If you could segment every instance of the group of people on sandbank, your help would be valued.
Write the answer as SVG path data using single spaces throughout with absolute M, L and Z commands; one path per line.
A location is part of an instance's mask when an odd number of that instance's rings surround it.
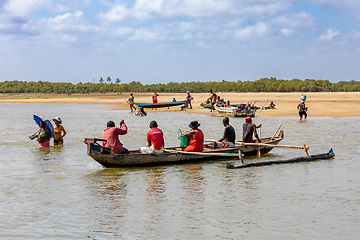
M 129 150 L 120 142 L 119 135 L 123 135 L 127 134 L 128 130 L 124 120 L 121 120 L 118 128 L 113 121 L 107 121 L 107 127 L 102 134 L 103 146 L 111 149 L 112 153 L 117 154 L 130 154 Z M 143 154 L 161 155 L 164 151 L 165 143 L 163 131 L 159 128 L 158 123 L 154 120 L 152 120 L 149 125 L 150 130 L 148 131 L 146 136 L 147 146 L 144 147 L 140 147 L 139 151 Z M 196 121 L 191 121 L 188 126 L 192 129 L 184 133 L 183 135 L 188 138 L 188 142 L 187 146 L 183 147 L 181 151 L 190 152 L 202 152 L 204 149 L 204 134 L 200 128 L 200 123 Z M 223 137 L 216 141 L 213 141 L 211 148 L 224 148 L 235 147 L 236 134 L 234 128 L 230 125 L 228 117 L 224 117 L 223 122 L 224 130 Z M 246 117 L 243 126 L 243 142 L 249 143 L 254 142 L 253 135 L 260 143 L 261 141 L 255 129 L 261 127 L 261 124 L 257 126 L 252 123 L 251 117 Z

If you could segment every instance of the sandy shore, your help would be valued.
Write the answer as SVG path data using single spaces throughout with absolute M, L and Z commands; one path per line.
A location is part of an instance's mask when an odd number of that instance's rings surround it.
M 10 102 L 23 103 L 67 103 L 90 104 L 107 104 L 109 109 L 122 110 L 129 109 L 128 105 L 124 100 L 130 96 L 126 93 L 117 93 L 113 94 L 80 94 L 68 95 L 46 94 L 0 94 L 0 103 Z M 314 116 L 347 117 L 360 116 L 360 92 L 341 92 L 327 93 L 306 93 L 307 99 L 306 104 L 308 108 L 308 116 Z M 262 107 L 268 99 L 266 106 L 273 100 L 276 105 L 276 110 L 269 110 L 257 111 L 256 116 L 278 117 L 287 116 L 298 116 L 298 111 L 296 107 L 300 101 L 301 93 L 226 93 L 218 92 L 218 94 L 226 100 L 230 100 L 231 104 L 240 103 L 255 102 L 255 106 Z M 191 113 L 210 114 L 210 110 L 201 108 L 199 105 L 208 97 L 209 93 L 193 93 L 194 100 L 192 101 L 193 109 L 187 109 L 183 112 Z M 159 93 L 158 102 L 169 102 L 174 98 L 179 101 L 185 99 L 187 93 Z M 151 103 L 151 99 L 152 93 L 134 93 L 135 98 L 135 102 L 144 103 Z M 146 109 L 147 112 L 158 111 L 165 111 L 180 112 L 180 107 L 172 107 L 169 109 L 165 108 L 154 110 Z

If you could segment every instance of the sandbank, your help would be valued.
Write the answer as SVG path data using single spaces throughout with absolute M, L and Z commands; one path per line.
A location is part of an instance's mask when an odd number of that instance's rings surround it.
M 106 104 L 108 109 L 121 110 L 129 110 L 129 106 L 125 100 L 129 97 L 129 93 L 109 93 L 105 94 L 74 94 L 70 95 L 54 94 L 0 94 L 0 103 L 12 102 L 15 103 L 66 103 L 89 104 Z M 360 92 L 311 92 L 306 94 L 307 98 L 306 104 L 308 108 L 308 115 L 318 117 L 323 116 L 336 117 L 349 117 L 360 116 Z M 277 117 L 298 116 L 297 106 L 300 101 L 300 96 L 303 94 L 298 92 L 284 93 L 248 93 L 226 92 L 217 92 L 217 94 L 226 100 L 230 100 L 231 104 L 252 102 L 259 107 L 268 105 L 272 100 L 276 105 L 276 110 L 267 110 L 257 111 L 256 116 Z M 192 102 L 193 108 L 180 111 L 180 107 L 163 108 L 153 109 L 146 109 L 147 112 L 180 112 L 204 114 L 211 114 L 209 109 L 200 108 L 200 103 L 204 102 L 209 94 L 207 93 L 190 93 L 195 98 Z M 158 102 L 170 102 L 174 98 L 179 101 L 186 99 L 186 93 L 163 93 L 159 92 Z M 153 93 L 134 93 L 136 103 L 151 103 Z

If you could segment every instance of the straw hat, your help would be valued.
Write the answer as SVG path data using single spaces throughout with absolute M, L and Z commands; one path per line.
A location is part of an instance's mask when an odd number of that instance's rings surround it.
M 60 117 L 56 117 L 52 120 L 54 121 L 55 120 L 59 122 L 61 125 L 62 121 Z

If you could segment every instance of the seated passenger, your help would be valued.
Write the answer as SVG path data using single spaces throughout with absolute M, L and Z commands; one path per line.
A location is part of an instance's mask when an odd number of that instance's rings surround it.
M 163 134 L 162 130 L 159 129 L 156 121 L 151 121 L 149 126 L 151 129 L 147 134 L 148 147 L 140 147 L 140 152 L 143 154 L 149 154 L 160 155 L 163 153 L 164 149 L 164 141 Z
M 101 138 L 108 141 L 101 143 L 105 147 L 112 148 L 112 152 L 115 154 L 129 154 L 129 153 L 128 149 L 124 148 L 122 143 L 120 141 L 118 135 L 125 135 L 127 132 L 127 127 L 124 122 L 124 120 L 120 120 L 120 128 L 115 127 L 115 123 L 112 121 L 108 121 L 107 123 L 107 127 L 104 131 Z
M 229 124 L 229 119 L 228 117 L 224 117 L 223 120 L 223 124 L 225 128 L 223 137 L 216 142 L 213 142 L 213 144 L 212 148 L 224 148 L 235 147 L 235 140 L 236 136 L 234 128 Z
M 254 134 L 257 139 L 260 144 L 261 142 L 261 141 L 256 131 L 256 128 L 262 127 L 260 123 L 257 127 L 256 125 L 252 123 L 252 121 L 251 117 L 247 117 L 245 118 L 245 122 L 243 125 L 243 142 L 246 143 L 252 143 L 254 142 L 253 137 Z
M 184 147 L 183 151 L 190 152 L 202 152 L 203 150 L 204 137 L 203 132 L 199 129 L 198 128 L 200 125 L 201 124 L 197 122 L 199 121 L 192 121 L 189 125 L 190 128 L 192 128 L 192 131 L 186 132 L 183 134 L 189 138 L 189 144 L 185 149 Z

